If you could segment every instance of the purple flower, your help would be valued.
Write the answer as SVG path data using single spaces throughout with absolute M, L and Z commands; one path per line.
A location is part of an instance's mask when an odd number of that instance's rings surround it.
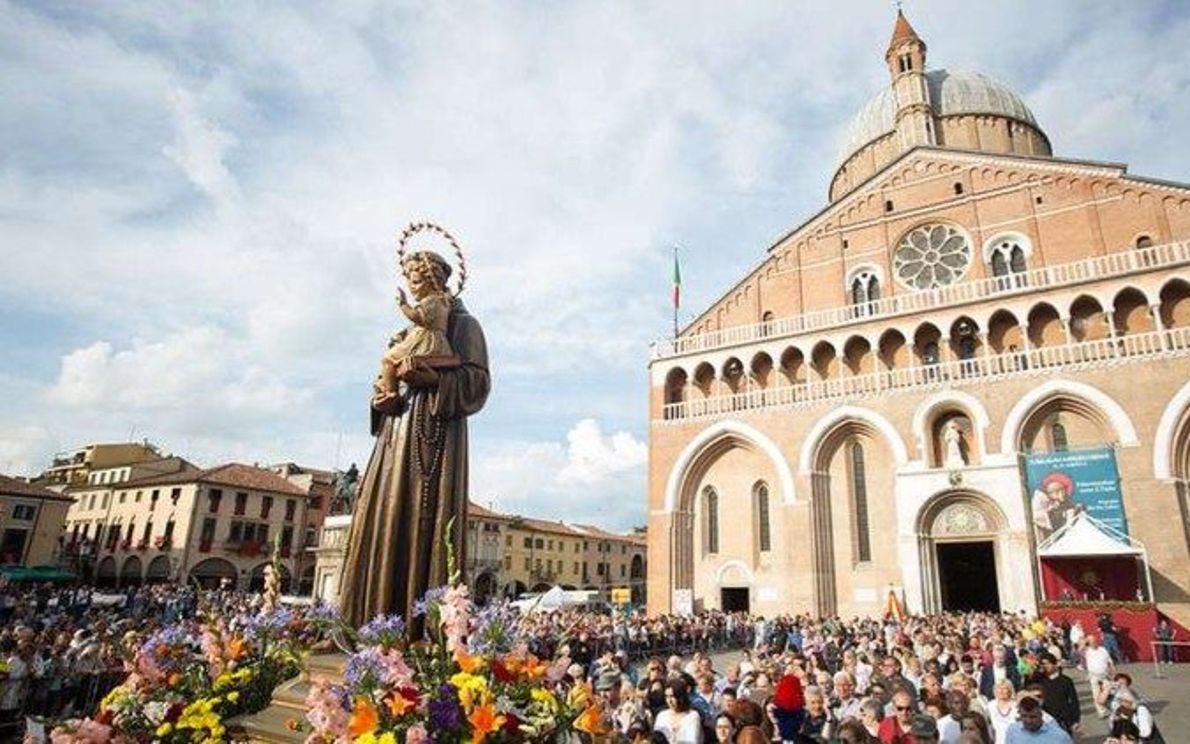
M 422 599 L 415 601 L 413 609 L 413 616 L 418 617 L 424 615 L 431 609 L 439 605 L 446 594 L 448 590 L 448 586 L 440 586 L 428 590 Z
M 457 702 L 457 691 L 453 684 L 444 684 L 439 689 L 437 698 L 428 701 L 428 710 L 431 730 L 437 732 L 455 729 L 460 726 L 462 720 L 460 707 Z
M 344 680 L 347 686 L 353 690 L 370 689 L 384 684 L 387 674 L 387 664 L 376 648 L 366 648 L 349 656 L 346 661 L 344 673 Z
M 405 630 L 405 623 L 399 615 L 389 615 L 379 614 L 359 630 L 359 639 L 363 644 L 387 647 L 394 646 L 402 640 Z
M 344 680 L 352 690 L 367 690 L 379 687 L 397 687 L 413 685 L 414 672 L 407 664 L 400 652 L 393 650 L 386 650 L 379 647 L 367 647 L 349 656 L 345 665 Z
M 341 614 L 338 608 L 332 605 L 326 604 L 320 602 L 309 607 L 306 612 L 306 617 L 309 621 L 314 622 L 336 623 L 341 622 Z
M 468 644 L 472 654 L 490 656 L 507 653 L 520 641 L 525 640 L 520 637 L 519 628 L 520 612 L 510 605 L 490 605 L 475 616 L 473 627 L 468 635 Z

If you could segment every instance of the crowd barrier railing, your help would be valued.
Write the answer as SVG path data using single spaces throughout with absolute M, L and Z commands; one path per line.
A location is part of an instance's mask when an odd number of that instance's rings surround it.
M 1181 663 L 1179 651 L 1179 647 L 1190 647 L 1190 641 L 1170 641 L 1154 640 L 1150 642 L 1153 654 L 1154 674 L 1154 678 L 1165 678 L 1161 671 L 1161 664 L 1168 658 L 1169 663 Z

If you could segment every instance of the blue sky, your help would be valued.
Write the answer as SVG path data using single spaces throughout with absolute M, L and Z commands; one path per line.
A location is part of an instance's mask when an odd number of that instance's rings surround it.
M 887 81 L 882 56 L 892 26 L 893 8 L 880 0 L 802 3 L 377 3 L 360 1 L 328 3 L 0 3 L 0 421 L 0 472 L 36 473 L 54 451 L 91 442 L 146 437 L 201 464 L 289 460 L 326 467 L 367 459 L 366 398 L 382 341 L 402 323 L 394 305 L 394 236 L 411 220 L 429 217 L 450 226 L 467 249 L 471 280 L 464 300 L 486 326 L 496 386 L 488 408 L 473 421 L 473 498 L 499 508 L 625 527 L 644 522 L 648 341 L 669 328 L 670 246 L 682 245 L 686 316 L 705 305 L 761 259 L 770 241 L 822 207 L 838 144 L 851 115 Z M 1190 181 L 1190 46 L 1190 8 L 1180 3 L 1071 0 L 981 2 L 906 2 L 906 12 L 929 46 L 929 65 L 987 72 L 1023 94 L 1060 155 L 1126 162 L 1135 174 Z

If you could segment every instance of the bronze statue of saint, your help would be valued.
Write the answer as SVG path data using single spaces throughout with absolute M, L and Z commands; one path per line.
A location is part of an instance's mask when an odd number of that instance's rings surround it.
M 448 297 L 445 337 L 453 363 L 442 363 L 438 347 L 429 351 L 437 358 L 423 359 L 420 348 L 386 355 L 382 367 L 393 366 L 378 379 L 371 402 L 371 432 L 377 440 L 358 489 L 342 577 L 340 607 L 345 620 L 357 628 L 379 613 L 396 613 L 411 623 L 414 603 L 429 589 L 447 583 L 447 541 L 452 547 L 458 566 L 464 565 L 468 493 L 468 450 L 467 417 L 481 410 L 491 389 L 486 344 L 480 323 L 468 313 L 457 294 L 445 293 L 452 268 L 444 258 L 428 250 L 401 256 L 401 266 L 415 301 Z M 390 351 L 410 335 L 399 333 L 390 344 Z

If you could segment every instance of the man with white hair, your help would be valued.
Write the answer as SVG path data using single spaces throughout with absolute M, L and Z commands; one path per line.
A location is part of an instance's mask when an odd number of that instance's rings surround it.
M 836 720 L 842 720 L 849 717 L 859 718 L 862 699 L 855 695 L 855 682 L 850 673 L 843 671 L 839 671 L 833 677 L 833 684 L 834 694 L 831 701 L 831 706 Z

